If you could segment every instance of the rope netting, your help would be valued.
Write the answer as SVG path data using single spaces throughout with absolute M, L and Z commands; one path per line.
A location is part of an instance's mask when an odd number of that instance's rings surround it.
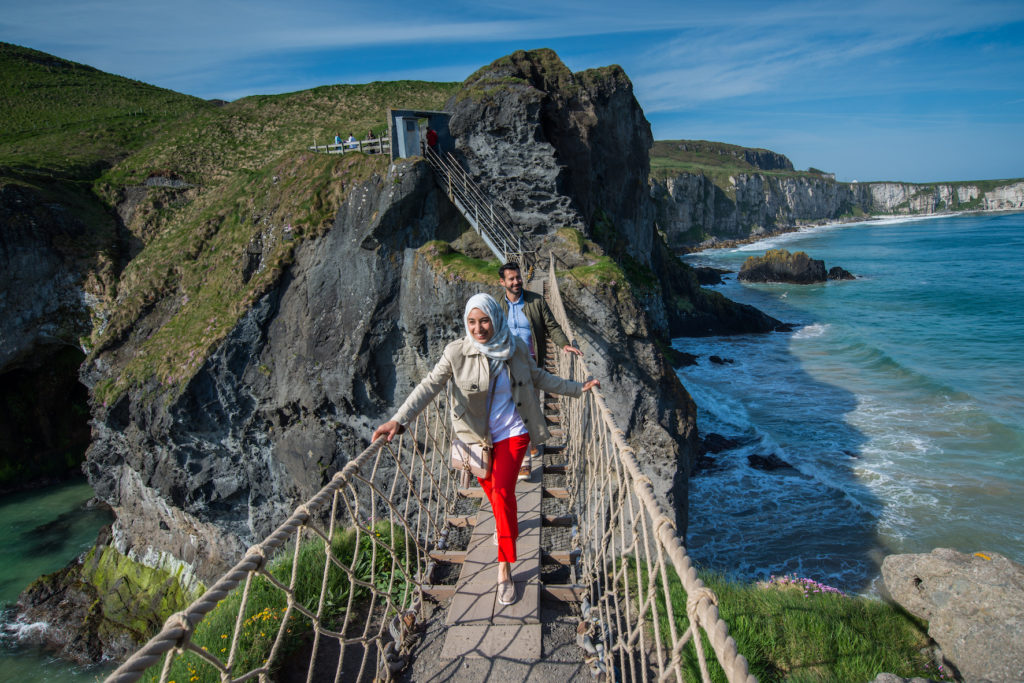
M 588 588 L 578 640 L 588 650 L 591 668 L 613 680 L 648 681 L 687 680 L 686 647 L 692 643 L 691 659 L 695 659 L 702 681 L 711 681 L 705 646 L 706 639 L 728 681 L 750 683 L 756 681 L 718 612 L 716 595 L 702 583 L 676 533 L 675 524 L 655 496 L 651 481 L 640 469 L 633 449 L 629 446 L 600 392 L 586 392 L 581 400 L 560 399 L 566 442 L 569 502 L 578 519 L 578 532 L 572 541 L 581 549 L 582 581 Z M 552 257 L 548 281 L 548 300 L 554 317 L 571 339 L 571 327 L 561 298 Z M 585 362 L 574 354 L 556 353 L 558 375 L 583 382 L 589 375 Z
M 165 682 L 270 680 L 276 671 L 287 669 L 290 680 L 304 680 L 295 671 L 306 671 L 305 680 L 363 681 L 388 680 L 407 663 L 410 637 L 422 615 L 423 588 L 430 585 L 436 565 L 429 553 L 445 549 L 450 531 L 447 516 L 457 505 L 459 478 L 448 466 L 451 432 L 443 393 L 391 444 L 381 439 L 345 465 L 318 494 L 296 509 L 291 516 L 184 611 L 170 616 L 163 629 L 107 678 L 108 682 L 125 683 L 142 679 Z
M 406 666 L 423 611 L 423 596 L 432 589 L 439 561 L 465 524 L 460 519 L 462 477 L 449 468 L 451 429 L 444 392 L 391 444 L 378 440 L 345 465 L 322 490 L 304 504 L 184 611 L 170 616 L 163 629 L 108 677 L 107 682 L 127 683 L 143 679 L 168 682 L 272 680 L 287 670 L 287 680 L 338 681 L 390 680 Z M 686 657 L 695 658 L 703 681 L 710 681 L 705 639 L 729 682 L 756 682 L 718 613 L 716 597 L 697 576 L 671 521 L 598 391 L 590 391 L 580 400 L 562 400 L 570 507 L 578 522 L 572 543 L 581 550 L 581 578 L 586 591 L 577 641 L 584 648 L 593 673 L 605 673 L 605 680 L 686 680 Z M 580 381 L 588 376 L 586 365 L 574 355 L 557 352 L 558 375 Z M 568 335 L 572 336 L 552 266 L 548 282 L 551 310 Z

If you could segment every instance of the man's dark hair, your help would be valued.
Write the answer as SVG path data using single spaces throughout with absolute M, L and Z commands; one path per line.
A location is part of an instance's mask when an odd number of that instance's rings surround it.
M 519 264 L 515 262 L 509 262 L 499 267 L 498 272 L 500 279 L 504 279 L 506 270 L 512 270 L 521 271 Z

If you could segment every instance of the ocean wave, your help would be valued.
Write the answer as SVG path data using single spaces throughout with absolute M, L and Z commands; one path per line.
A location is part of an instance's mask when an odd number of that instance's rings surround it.
M 37 645 L 45 643 L 47 634 L 51 627 L 49 623 L 41 621 L 37 622 L 27 622 L 21 619 L 14 619 L 0 623 L 0 641 L 16 642 L 21 645 Z
M 831 329 L 831 325 L 826 323 L 815 323 L 805 326 L 793 333 L 793 339 L 804 339 L 820 337 L 827 333 Z

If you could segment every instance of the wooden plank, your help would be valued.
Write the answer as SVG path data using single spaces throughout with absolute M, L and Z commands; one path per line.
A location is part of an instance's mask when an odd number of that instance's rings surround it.
M 483 489 L 479 487 L 470 487 L 468 488 L 462 488 L 458 489 L 458 495 L 468 498 L 486 498 Z
M 563 565 L 572 565 L 581 554 L 581 549 L 575 549 L 570 551 L 551 551 L 543 553 L 543 559 Z
M 477 522 L 477 515 L 475 514 L 470 515 L 450 516 L 446 518 L 446 523 L 454 527 L 462 527 L 475 526 Z
M 544 465 L 544 473 L 549 474 L 566 474 L 567 470 L 567 463 L 557 463 L 557 464 Z
M 587 586 L 576 584 L 542 584 L 542 597 L 565 602 L 581 602 L 587 594 Z
M 569 499 L 569 490 L 563 487 L 544 487 L 543 492 L 544 496 L 562 499 Z
M 446 617 L 446 625 L 460 624 L 466 625 L 471 624 L 485 625 L 491 623 L 496 601 L 496 590 L 494 585 L 478 584 L 470 584 L 466 585 L 459 585 L 456 593 L 451 600 Z
M 424 584 L 421 588 L 424 594 L 439 602 L 448 600 L 454 596 L 456 589 L 456 585 L 440 585 Z
M 467 554 L 466 551 L 444 551 L 432 550 L 429 554 L 430 557 L 435 560 L 452 564 L 462 564 L 465 560 Z
M 540 624 L 539 614 L 540 586 L 538 582 L 529 582 L 515 581 L 517 601 L 510 605 L 503 605 L 495 599 L 492 620 L 493 624 Z

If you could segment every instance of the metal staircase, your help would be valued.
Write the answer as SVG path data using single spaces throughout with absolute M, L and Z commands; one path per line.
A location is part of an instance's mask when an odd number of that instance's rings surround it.
M 474 230 L 478 233 L 488 247 L 503 264 L 511 261 L 518 262 L 525 278 L 533 273 L 537 253 L 530 246 L 529 241 L 515 224 L 508 210 L 490 198 L 473 180 L 449 152 L 442 156 L 427 146 L 424 156 L 435 172 L 447 195 Z

